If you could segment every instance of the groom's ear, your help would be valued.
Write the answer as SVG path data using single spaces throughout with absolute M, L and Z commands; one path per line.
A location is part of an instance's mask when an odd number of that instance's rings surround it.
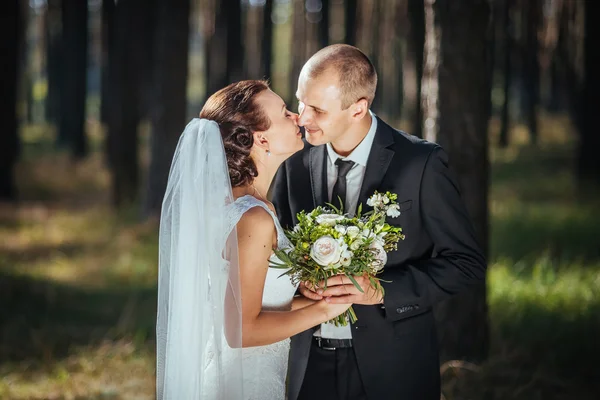
M 360 120 L 367 114 L 369 109 L 367 100 L 363 98 L 361 98 L 351 106 L 351 112 L 352 118 L 357 119 L 355 120 Z

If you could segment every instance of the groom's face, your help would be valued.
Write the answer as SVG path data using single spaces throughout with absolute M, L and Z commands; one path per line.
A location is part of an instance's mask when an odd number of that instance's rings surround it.
M 296 94 L 299 102 L 299 118 L 298 123 L 305 128 L 306 138 L 309 143 L 315 146 L 335 141 L 348 130 L 350 121 L 348 109 L 343 111 L 337 74 L 332 71 L 326 71 L 317 77 L 311 77 L 304 68 L 299 77 L 298 89 Z

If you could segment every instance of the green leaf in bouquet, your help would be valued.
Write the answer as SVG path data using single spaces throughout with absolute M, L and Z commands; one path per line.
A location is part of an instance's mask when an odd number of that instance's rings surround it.
M 361 202 L 358 207 L 356 215 L 358 219 L 359 217 L 360 219 L 362 212 L 362 208 L 363 206 Z
M 270 265 L 269 266 L 273 268 L 280 269 L 286 269 L 290 268 L 290 266 L 286 264 L 270 261 Z
M 376 289 L 380 286 L 378 282 L 377 281 L 373 276 L 369 275 L 369 279 L 372 287 Z
M 348 277 L 352 282 L 357 289 L 358 290 L 362 293 L 364 293 L 364 292 L 353 276 L 351 274 L 347 274 Z
M 280 278 L 287 275 L 291 275 L 293 272 L 294 271 L 290 270 L 288 271 L 287 271 L 279 275 L 278 278 Z
M 343 207 L 344 209 L 343 203 L 340 196 L 338 196 L 338 199 L 340 203 L 340 208 L 339 208 L 335 206 L 331 203 L 325 203 L 330 207 L 331 207 L 334 212 L 340 215 L 343 215 Z

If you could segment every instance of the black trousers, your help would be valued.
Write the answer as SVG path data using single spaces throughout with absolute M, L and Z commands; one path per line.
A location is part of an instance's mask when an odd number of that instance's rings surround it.
M 325 350 L 318 347 L 314 340 L 310 352 L 306 372 L 298 398 L 298 400 L 367 400 L 367 398 L 359 372 L 355 355 L 353 348 L 339 348 L 335 350 Z

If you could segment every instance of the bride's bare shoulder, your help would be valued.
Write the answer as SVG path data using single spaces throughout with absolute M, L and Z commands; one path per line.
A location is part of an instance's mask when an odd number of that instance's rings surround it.
M 275 227 L 273 219 L 269 213 L 264 208 L 256 206 L 250 209 L 245 212 L 240 219 L 237 225 L 238 240 L 242 240 L 247 238 L 271 240 Z

